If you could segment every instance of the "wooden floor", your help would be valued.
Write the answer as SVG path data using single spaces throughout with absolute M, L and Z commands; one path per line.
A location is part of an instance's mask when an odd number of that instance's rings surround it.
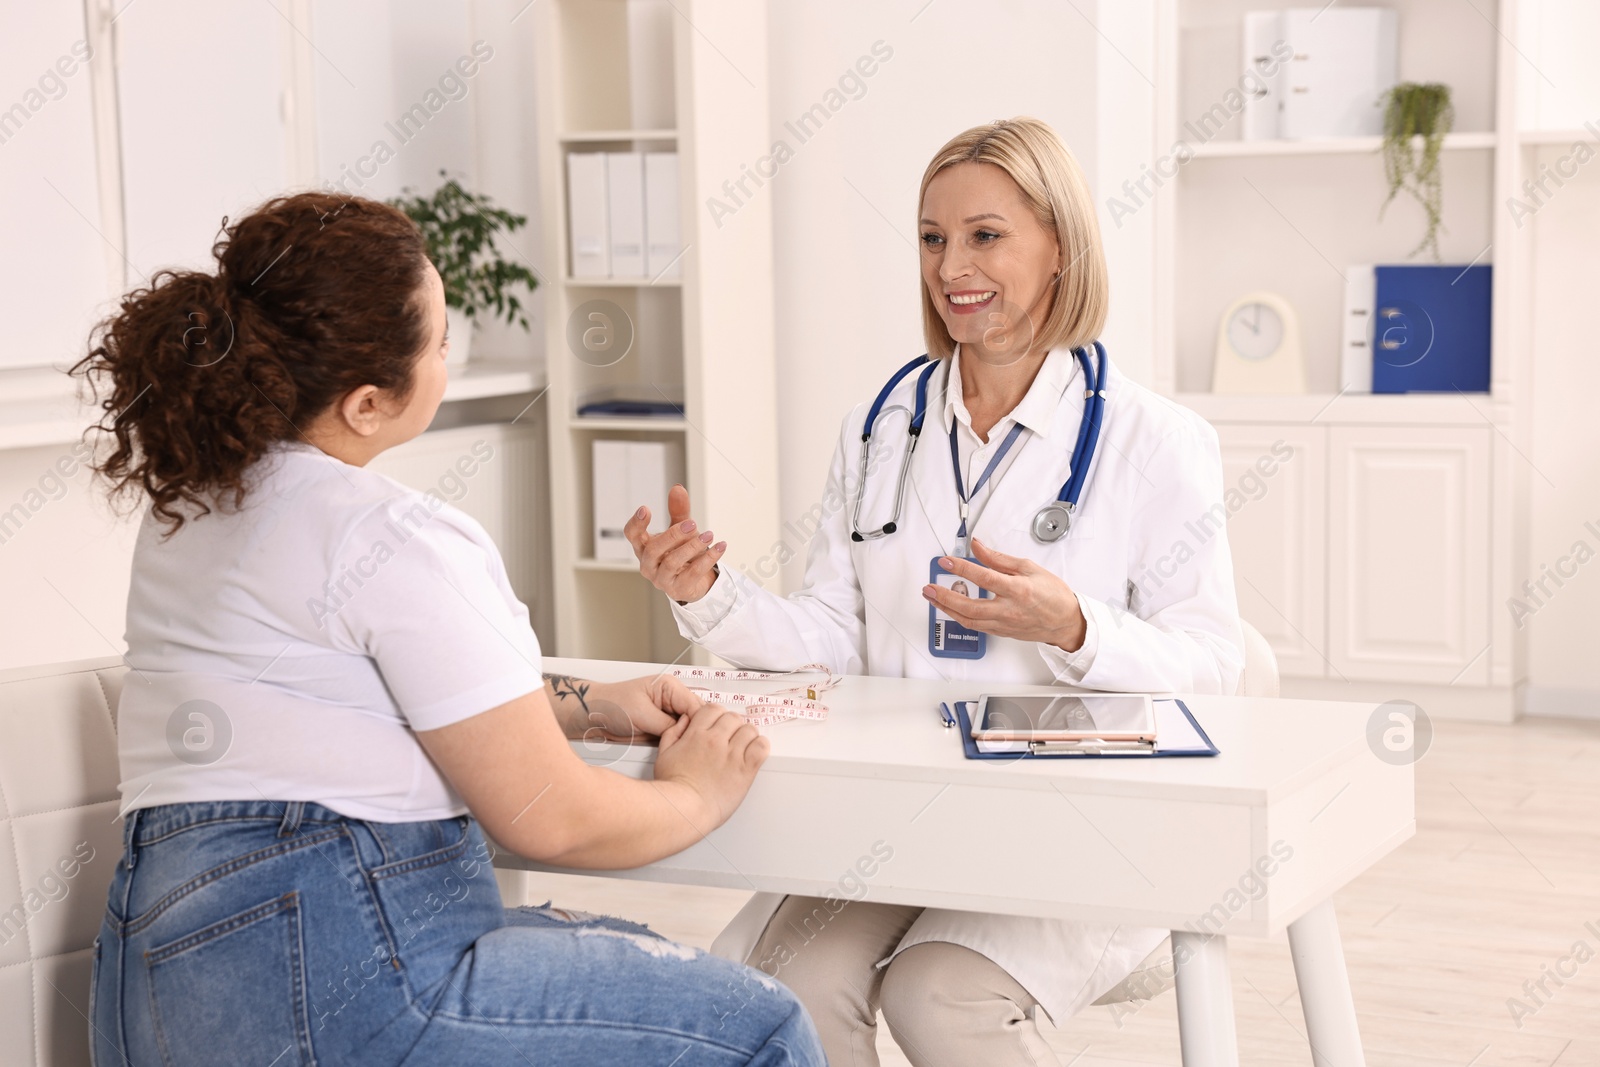
M 1435 721 L 1434 744 L 1417 766 L 1418 835 L 1338 895 L 1336 903 L 1363 1038 L 1370 1067 L 1580 1067 L 1600 1063 L 1600 723 L 1542 719 L 1502 726 Z M 705 947 L 747 897 L 747 893 L 562 876 L 529 875 L 529 896 L 585 910 L 624 915 L 685 943 Z M 1245 1065 L 1311 1064 L 1286 939 L 1232 942 L 1230 946 L 1241 1059 Z M 1174 997 L 1169 991 L 1131 1015 L 1093 1007 L 1047 1034 L 1063 1065 L 1090 1067 L 1180 1064 Z M 880 1049 L 884 1065 L 907 1062 L 880 1026 Z M 1518 998 L 1533 1013 L 1514 1018 L 1509 999 Z M 1524 983 L 1543 979 L 1549 994 L 1524 992 Z

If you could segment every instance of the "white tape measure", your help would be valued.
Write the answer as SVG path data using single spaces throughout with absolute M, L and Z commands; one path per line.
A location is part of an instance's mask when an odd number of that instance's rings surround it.
M 750 724 L 760 727 L 795 719 L 824 721 L 830 709 L 818 699 L 819 694 L 833 688 L 840 680 L 826 665 L 812 664 L 788 672 L 770 672 L 722 668 L 674 667 L 665 672 L 684 681 L 689 689 L 706 702 L 724 705 L 740 713 Z M 717 683 L 732 681 L 770 681 L 790 678 L 800 674 L 824 674 L 823 681 L 792 686 L 766 694 L 731 691 L 714 688 Z

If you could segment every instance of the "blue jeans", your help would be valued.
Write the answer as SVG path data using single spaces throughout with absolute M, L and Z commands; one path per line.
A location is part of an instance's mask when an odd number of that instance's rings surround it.
M 117 1065 L 452 1065 L 637 1064 L 649 1067 L 752 1064 L 768 1067 L 826 1064 L 812 1024 L 794 995 L 759 971 L 671 942 L 636 924 L 545 907 L 504 908 L 493 876 L 488 845 L 473 818 L 390 824 L 348 818 L 316 803 L 261 801 L 175 803 L 130 812 L 94 955 L 90 1015 L 94 1065 Z

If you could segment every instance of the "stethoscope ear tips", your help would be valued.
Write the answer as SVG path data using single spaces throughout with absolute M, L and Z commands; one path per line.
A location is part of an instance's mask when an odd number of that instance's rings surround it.
M 864 541 L 864 537 L 858 532 L 851 532 L 851 539 L 853 542 L 860 543 Z
M 892 521 L 885 524 L 882 531 L 886 534 L 892 534 L 897 528 L 897 524 Z

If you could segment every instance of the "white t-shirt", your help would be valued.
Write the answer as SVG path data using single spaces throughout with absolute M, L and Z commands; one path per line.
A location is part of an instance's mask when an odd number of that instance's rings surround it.
M 436 729 L 478 714 L 541 687 L 541 653 L 526 607 L 513 594 L 498 550 L 480 524 L 432 492 L 424 494 L 299 442 L 279 443 L 250 472 L 251 489 L 238 512 L 215 509 L 162 540 L 165 527 L 146 511 L 135 547 L 125 636 L 130 666 L 117 712 L 124 808 L 204 800 L 301 800 L 318 802 L 351 817 L 387 822 L 429 820 L 465 814 L 468 809 L 419 745 L 412 731 Z

